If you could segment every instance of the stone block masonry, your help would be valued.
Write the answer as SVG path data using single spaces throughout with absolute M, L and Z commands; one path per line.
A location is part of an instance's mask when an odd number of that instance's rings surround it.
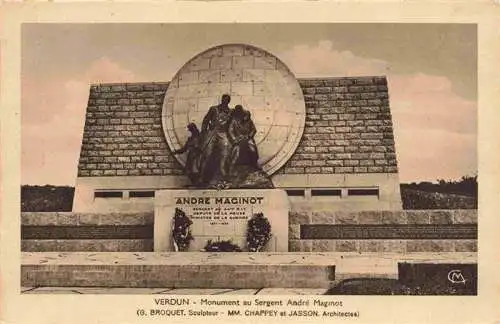
M 21 264 L 21 285 L 25 287 L 61 286 L 86 287 L 162 287 L 185 288 L 251 288 L 260 289 L 264 287 L 271 288 L 283 287 L 306 288 L 327 288 L 335 281 L 335 263 L 329 258 L 311 255 L 289 255 L 281 253 L 206 253 L 202 252 L 180 253 L 101 253 L 97 254 L 81 253 L 49 253 L 23 253 Z
M 392 120 L 390 110 L 387 83 L 386 77 L 357 77 L 355 78 L 304 79 L 299 80 L 304 96 L 306 107 L 306 123 L 304 133 L 298 148 L 295 153 L 280 172 L 286 174 L 303 173 L 307 174 L 324 173 L 344 174 L 349 173 L 397 173 L 397 163 L 395 149 Z
M 153 251 L 153 213 L 81 213 L 59 212 L 45 212 L 41 213 L 21 213 L 21 251 L 26 252 L 46 252 L 50 251 L 69 252 L 83 251 L 94 252 L 124 252 Z
M 408 253 L 429 252 L 477 252 L 477 210 L 405 210 L 403 211 L 363 211 L 359 212 L 329 211 L 291 212 L 289 222 L 289 251 L 314 252 L 330 251 L 368 253 L 388 253 L 395 252 L 404 254 Z
M 182 175 L 182 169 L 168 147 L 162 131 L 161 110 L 165 93 L 169 83 L 135 83 L 133 84 L 117 84 L 95 85 L 91 86 L 78 169 L 78 177 L 123 176 Z
M 351 77 L 349 78 L 305 79 L 298 80 L 304 95 L 306 107 L 306 121 L 304 132 L 298 148 L 288 161 L 277 173 L 282 174 L 334 174 L 397 173 L 397 164 L 386 77 Z M 104 84 L 91 85 L 77 177 L 163 176 L 183 175 L 182 168 L 170 151 L 162 129 L 162 106 L 169 83 L 158 83 Z
M 410 254 L 432 252 L 477 252 L 477 210 L 406 210 L 404 211 L 366 211 L 360 212 L 330 211 L 290 212 L 288 227 L 288 251 L 293 252 L 391 253 Z M 73 251 L 102 252 L 120 252 L 153 251 L 153 235 L 154 217 L 149 213 L 22 213 L 22 245 L 22 252 Z

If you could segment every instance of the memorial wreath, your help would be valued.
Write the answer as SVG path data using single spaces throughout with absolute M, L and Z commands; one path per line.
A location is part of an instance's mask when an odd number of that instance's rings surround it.
M 194 239 L 191 233 L 190 227 L 193 223 L 189 217 L 180 209 L 176 207 L 173 223 L 172 230 L 172 234 L 175 250 L 177 252 L 181 251 L 185 251 L 189 248 L 190 242 Z
M 203 250 L 203 251 L 208 252 L 242 252 L 242 249 L 237 245 L 233 243 L 229 240 L 225 240 L 213 242 L 212 240 L 208 240 Z
M 268 219 L 261 213 L 257 213 L 252 216 L 248 222 L 247 233 L 247 245 L 248 251 L 253 252 L 260 252 L 265 246 L 269 241 L 272 235 L 271 230 L 271 225 Z

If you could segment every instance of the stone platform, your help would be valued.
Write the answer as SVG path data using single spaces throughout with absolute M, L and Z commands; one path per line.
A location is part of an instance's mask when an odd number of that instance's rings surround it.
M 305 254 L 301 256 L 281 254 L 231 253 L 194 253 L 22 253 L 22 286 L 64 286 L 151 287 L 202 288 L 251 288 L 274 287 L 306 287 L 310 288 L 327 287 L 334 280 L 335 266 L 330 260 L 319 256 Z
M 271 288 L 249 289 L 218 288 L 213 289 L 207 288 L 170 288 L 166 287 L 162 288 L 127 288 L 87 287 L 21 287 L 21 294 L 80 294 L 103 295 L 221 295 L 225 296 L 230 295 L 315 295 L 324 295 L 329 290 L 325 288 Z
M 338 281 L 355 278 L 398 278 L 398 265 L 402 263 L 467 264 L 477 263 L 477 253 L 414 253 L 407 255 L 369 253 L 365 254 L 351 253 L 198 253 L 112 253 L 83 253 L 45 252 L 43 253 L 22 253 L 21 286 L 26 287 L 111 287 L 146 288 L 217 288 L 240 289 L 283 288 L 328 288 Z

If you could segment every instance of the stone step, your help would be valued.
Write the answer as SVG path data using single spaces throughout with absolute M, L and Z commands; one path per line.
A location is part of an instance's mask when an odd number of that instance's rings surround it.
M 252 289 L 243 289 L 223 288 L 219 289 L 201 288 L 128 288 L 88 287 L 21 287 L 21 293 L 26 294 L 71 294 L 112 295 L 189 295 L 324 295 L 328 290 L 324 288 L 274 288 Z
M 293 255 L 266 253 L 119 253 L 67 253 L 48 252 L 44 253 L 22 253 L 22 285 L 37 287 L 41 286 L 152 287 L 197 288 L 228 288 L 299 287 L 316 288 L 327 287 L 334 280 L 335 266 L 330 260 L 313 255 L 304 255 L 300 257 Z
M 22 257 L 21 276 L 22 286 L 29 287 L 120 287 L 153 288 L 160 287 L 183 288 L 229 288 L 238 289 L 281 288 L 328 288 L 338 281 L 354 278 L 398 278 L 398 264 L 405 262 L 423 263 L 427 262 L 440 263 L 477 263 L 477 253 L 414 253 L 410 254 L 342 253 L 207 253 L 191 252 L 187 253 L 121 252 L 100 252 L 96 253 L 80 252 L 37 252 L 33 253 L 23 252 Z

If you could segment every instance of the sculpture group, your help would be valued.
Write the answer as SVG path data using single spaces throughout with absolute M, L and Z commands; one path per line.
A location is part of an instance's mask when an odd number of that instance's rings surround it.
M 229 107 L 230 95 L 224 94 L 219 105 L 210 107 L 203 120 L 201 130 L 193 123 L 188 124 L 187 128 L 191 134 L 183 147 L 174 151 L 174 154 L 187 153 L 185 168 L 186 175 L 190 178 L 193 186 L 201 188 L 273 188 L 273 184 L 266 173 L 258 165 L 259 154 L 254 138 L 257 129 L 251 118 L 251 113 L 240 105 L 236 105 L 233 109 Z

